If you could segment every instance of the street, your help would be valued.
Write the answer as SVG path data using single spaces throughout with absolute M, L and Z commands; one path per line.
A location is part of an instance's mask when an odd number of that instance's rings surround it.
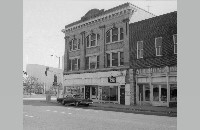
M 54 104 L 39 100 L 24 100 L 23 111 L 23 129 L 26 130 L 122 130 L 120 129 L 129 130 L 177 130 L 177 117 L 168 117 L 162 116 L 148 115 L 128 113 L 109 111 L 95 110 L 89 107 L 79 106 L 81 107 L 67 106 L 63 106 L 59 104 Z

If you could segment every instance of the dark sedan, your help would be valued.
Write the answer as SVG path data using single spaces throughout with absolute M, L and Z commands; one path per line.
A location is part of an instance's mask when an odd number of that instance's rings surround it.
M 84 99 L 79 96 L 81 95 L 68 95 L 64 98 L 60 98 L 56 100 L 59 102 L 61 102 L 64 106 L 66 104 L 78 106 L 81 105 L 90 106 L 88 105 L 93 103 L 93 101 L 89 99 Z

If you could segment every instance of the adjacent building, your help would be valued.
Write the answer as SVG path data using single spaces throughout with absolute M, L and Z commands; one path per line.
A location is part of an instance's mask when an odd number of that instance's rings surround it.
M 28 76 L 31 76 L 37 78 L 39 83 L 45 84 L 44 85 L 45 92 L 50 90 L 53 85 L 54 80 L 54 76 L 58 77 L 55 79 L 57 79 L 57 83 L 60 84 L 60 83 L 63 84 L 63 70 L 61 69 L 50 67 L 42 65 L 34 64 L 27 64 L 26 71 Z
M 126 3 L 107 10 L 91 9 L 79 20 L 70 24 L 66 25 L 62 31 L 65 35 L 65 42 L 64 65 L 63 79 L 64 91 L 65 94 L 69 93 L 78 94 L 82 95 L 82 97 L 91 99 L 95 102 L 110 102 L 128 105 L 134 104 L 134 96 L 133 80 L 132 82 L 133 76 L 130 69 L 130 60 L 132 64 L 132 60 L 130 58 L 130 43 L 129 39 L 130 31 L 130 27 L 131 23 L 139 22 L 140 21 L 154 17 L 156 16 L 148 12 L 129 3 Z
M 162 106 L 177 105 L 177 11 L 170 13 L 155 17 L 135 23 L 131 23 L 129 26 L 129 39 L 130 45 L 129 43 L 130 51 L 130 68 L 133 74 L 135 87 L 135 100 L 136 104 L 145 105 Z

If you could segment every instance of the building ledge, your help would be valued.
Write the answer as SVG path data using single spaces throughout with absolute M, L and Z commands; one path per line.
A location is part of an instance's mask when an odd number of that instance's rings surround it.
M 87 70 L 83 70 L 73 71 L 63 72 L 63 75 L 75 74 L 88 73 L 102 72 L 113 71 L 118 71 L 126 69 L 129 69 L 131 67 L 127 66 L 120 66 L 122 67 L 117 67 L 107 68 L 97 69 Z

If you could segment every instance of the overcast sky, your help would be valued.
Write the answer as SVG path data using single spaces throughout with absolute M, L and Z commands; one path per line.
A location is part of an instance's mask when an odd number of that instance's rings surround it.
M 150 6 L 149 11 L 150 12 L 158 16 L 159 15 L 175 11 L 177 11 L 177 0 L 165 0 L 167 1 L 159 0 L 133 0 L 129 1 L 123 0 L 100 0 L 69 0 L 23 0 L 23 71 L 26 67 L 26 64 L 37 64 L 44 65 L 52 67 L 58 67 L 58 58 L 49 56 L 53 54 L 59 56 L 64 56 L 64 35 L 61 31 L 66 25 L 75 21 L 79 20 L 83 16 L 91 9 L 95 8 L 100 9 L 104 9 L 106 10 L 127 2 L 129 2 L 143 9 L 148 10 L 148 6 Z

